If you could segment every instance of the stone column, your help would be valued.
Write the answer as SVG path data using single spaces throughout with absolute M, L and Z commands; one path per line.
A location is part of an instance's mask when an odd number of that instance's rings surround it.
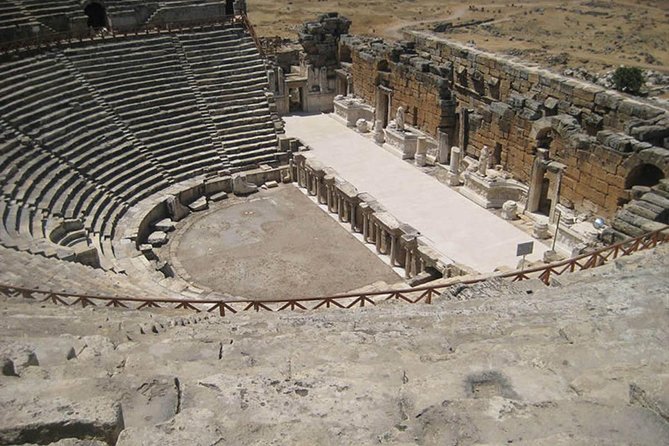
M 335 205 L 335 200 L 336 198 L 334 192 L 334 183 L 335 181 L 333 176 L 327 175 L 324 178 L 325 185 L 327 190 L 327 205 L 329 213 L 334 213 Z
M 276 74 L 275 70 L 267 70 L 267 76 L 269 87 L 270 87 L 270 91 L 274 92 L 278 91 L 276 79 Z
M 324 186 L 322 177 L 318 178 L 316 178 L 316 191 L 317 203 L 320 204 L 324 204 L 325 201 L 323 196 L 323 192 Z
M 405 278 L 408 278 L 407 279 L 411 277 L 411 260 L 412 262 L 411 255 L 411 250 L 406 248 L 405 253 Z
M 438 162 L 441 164 L 445 164 L 449 163 L 450 153 L 449 137 L 448 133 L 438 130 Z
M 459 174 L 461 155 L 461 149 L 455 146 L 451 148 L 450 155 L 450 160 L 448 176 L 448 184 L 451 186 L 458 186 L 460 183 Z
M 308 190 L 308 195 L 312 196 L 316 195 L 316 179 L 313 171 L 307 169 L 308 185 L 307 192 Z
M 379 144 L 383 144 L 385 141 L 385 136 L 383 126 L 383 121 L 378 119 L 376 121 L 375 119 L 374 129 L 374 133 L 373 137 L 375 142 Z
M 417 166 L 422 167 L 426 165 L 427 145 L 427 141 L 426 137 L 420 136 L 422 137 L 418 137 L 417 143 L 417 147 L 415 157 L 415 162 Z
M 464 107 L 460 107 L 459 112 L 460 119 L 459 132 L 459 141 L 458 141 L 460 149 L 466 154 L 466 148 L 468 125 L 468 117 L 469 111 Z
M 404 265 L 405 271 L 405 278 L 411 278 L 415 273 L 415 258 L 416 254 L 415 250 L 417 246 L 417 241 L 415 236 L 407 234 L 401 237 L 404 246 L 405 252 L 405 261 Z
M 383 239 L 383 230 L 379 224 L 375 222 L 375 236 L 376 252 L 381 255 L 381 247 Z
M 396 266 L 397 262 L 397 258 L 396 260 L 397 255 L 396 250 L 397 252 L 397 237 L 395 234 L 391 234 L 391 241 L 390 256 L 390 260 L 391 266 Z
M 356 229 L 356 207 L 353 203 L 349 203 L 349 221 L 351 226 L 351 230 L 353 233 L 357 232 Z
M 277 69 L 277 87 L 278 95 L 281 96 L 285 96 L 285 77 L 283 69 L 279 66 Z
M 543 184 L 543 180 L 546 170 L 546 165 L 548 158 L 548 150 L 540 147 L 537 151 L 533 164 L 529 189 L 526 211 L 531 212 L 536 212 L 539 208 Z

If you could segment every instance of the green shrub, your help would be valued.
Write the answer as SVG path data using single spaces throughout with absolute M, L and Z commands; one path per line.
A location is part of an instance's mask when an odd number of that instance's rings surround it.
M 642 71 L 639 67 L 629 67 L 621 66 L 613 73 L 613 81 L 616 89 L 625 92 L 636 95 L 639 95 L 645 82 Z

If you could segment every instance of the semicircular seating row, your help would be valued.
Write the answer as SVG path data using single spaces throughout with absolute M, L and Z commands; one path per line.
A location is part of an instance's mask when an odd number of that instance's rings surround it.
M 0 244 L 9 248 L 67 260 L 85 261 L 92 248 L 103 258 L 113 258 L 112 240 L 119 218 L 131 207 L 144 198 L 185 179 L 226 174 L 277 160 L 277 119 L 271 110 L 271 99 L 266 93 L 267 78 L 264 64 L 252 39 L 242 26 L 230 24 L 204 30 L 117 39 L 57 50 L 0 64 Z
M 35 27 L 40 27 L 40 33 L 59 32 L 66 32 L 73 21 L 86 24 L 87 18 L 81 0 L 22 0 L 20 1 L 0 1 L 0 35 L 31 36 Z M 162 13 L 176 15 L 185 8 L 202 7 L 208 6 L 221 7 L 221 0 L 198 0 L 197 2 L 180 0 L 113 0 L 104 2 L 107 15 L 122 22 L 128 19 L 135 19 L 140 11 L 146 11 L 148 24 L 156 16 Z

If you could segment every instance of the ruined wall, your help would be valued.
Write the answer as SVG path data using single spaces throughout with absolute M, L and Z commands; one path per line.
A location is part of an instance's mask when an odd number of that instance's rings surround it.
M 372 42 L 368 50 L 362 50 L 361 41 L 353 37 L 345 37 L 342 42 L 345 46 L 356 48 L 351 53 L 352 66 L 351 71 L 354 87 L 354 93 L 374 105 L 376 101 L 377 84 L 392 90 L 390 107 L 392 116 L 398 107 L 403 106 L 406 112 L 406 122 L 436 137 L 438 129 L 451 129 L 455 124 L 455 104 L 451 99 L 450 85 L 446 79 L 447 71 L 444 66 L 436 66 L 412 53 L 410 48 L 403 48 L 410 53 L 406 54 L 381 42 Z
M 403 104 L 407 110 L 407 122 L 435 136 L 438 128 L 448 133 L 451 145 L 461 145 L 467 155 L 478 157 L 483 145 L 488 145 L 496 155 L 496 161 L 524 183 L 529 181 L 537 147 L 549 148 L 550 160 L 566 165 L 560 186 L 560 202 L 572 202 L 577 210 L 612 216 L 618 206 L 630 199 L 624 183 L 632 170 L 643 163 L 653 164 L 669 177 L 669 115 L 666 110 L 590 84 L 519 63 L 426 33 L 412 32 L 407 35 L 413 40 L 391 46 L 379 42 L 350 38 L 341 40 L 351 51 L 354 92 L 375 105 L 377 85 L 384 85 L 393 91 L 393 109 Z M 459 134 L 462 124 L 455 113 L 465 109 L 469 113 L 462 138 Z

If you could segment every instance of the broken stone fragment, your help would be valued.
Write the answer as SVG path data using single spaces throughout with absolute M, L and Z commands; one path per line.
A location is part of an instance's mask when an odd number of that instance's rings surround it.
M 175 224 L 171 219 L 167 218 L 165 218 L 153 224 L 154 229 L 158 231 L 169 232 L 175 229 Z
M 203 196 L 193 202 L 188 206 L 191 211 L 195 212 L 202 211 L 208 209 L 208 203 L 206 197 Z
M 37 356 L 32 348 L 30 348 L 24 345 L 9 344 L 7 345 L 0 346 L 0 357 L 4 358 L 3 361 L 3 375 L 5 375 L 5 360 L 11 361 L 14 373 L 16 375 L 20 376 L 22 371 L 26 368 L 32 366 L 39 366 L 39 362 Z
M 0 373 L 4 376 L 18 376 L 14 368 L 14 364 L 12 360 L 8 358 L 0 358 L 0 367 L 1 371 Z
M 16 444 L 31 443 L 44 444 L 46 440 L 51 441 L 74 438 L 86 438 L 102 440 L 109 444 L 115 444 L 118 436 L 124 427 L 123 415 L 120 404 L 105 397 L 98 397 L 83 401 L 72 401 L 59 397 L 51 399 L 40 399 L 38 404 L 24 404 L 20 402 L 7 403 L 3 415 L 0 419 L 0 444 Z
M 167 234 L 165 232 L 161 231 L 156 231 L 152 233 L 151 233 L 148 238 L 147 240 L 149 244 L 155 247 L 160 246 L 161 246 L 167 242 L 168 238 Z

